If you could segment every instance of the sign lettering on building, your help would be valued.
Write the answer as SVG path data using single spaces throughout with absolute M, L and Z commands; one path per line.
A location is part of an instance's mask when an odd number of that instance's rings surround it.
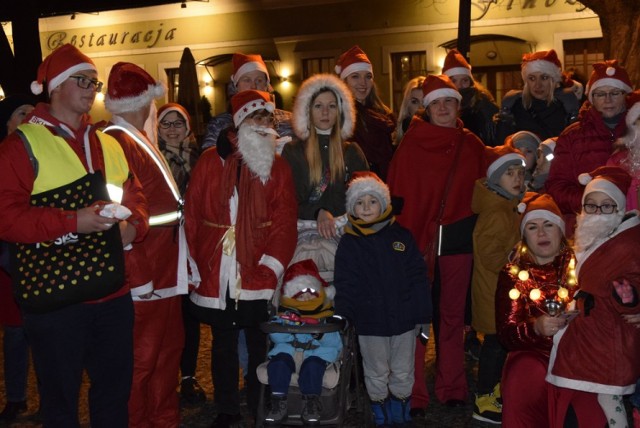
M 53 50 L 62 45 L 68 43 L 80 48 L 95 47 L 112 47 L 117 45 L 132 48 L 151 48 L 157 46 L 160 41 L 170 41 L 174 40 L 177 28 L 172 28 L 167 31 L 163 28 L 163 24 L 159 23 L 158 28 L 147 30 L 127 31 L 97 32 L 81 33 L 77 34 L 64 31 L 59 31 L 51 33 L 47 38 L 46 45 L 49 50 Z

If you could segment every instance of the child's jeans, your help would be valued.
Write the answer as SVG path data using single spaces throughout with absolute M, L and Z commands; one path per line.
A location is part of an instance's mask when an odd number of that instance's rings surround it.
M 288 391 L 292 373 L 295 372 L 295 365 L 293 357 L 286 353 L 279 353 L 271 358 L 267 367 L 268 378 L 271 389 L 271 393 L 286 395 Z M 326 361 L 316 356 L 311 356 L 304 359 L 300 368 L 298 376 L 298 384 L 301 394 L 306 395 L 320 395 L 322 388 L 322 381 L 327 365 Z

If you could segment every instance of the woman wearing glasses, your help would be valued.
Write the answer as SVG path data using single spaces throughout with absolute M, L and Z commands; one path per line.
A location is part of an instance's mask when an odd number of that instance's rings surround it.
M 167 160 L 174 178 L 183 196 L 192 170 L 199 156 L 199 151 L 193 134 L 191 128 L 191 119 L 186 109 L 178 103 L 169 103 L 162 106 L 158 111 L 158 145 L 161 151 Z
M 569 238 L 573 235 L 576 213 L 581 211 L 581 200 L 583 187 L 578 181 L 578 176 L 606 164 L 613 151 L 613 143 L 625 134 L 627 127 L 625 121 L 627 96 L 632 90 L 632 84 L 625 69 L 618 64 L 617 60 L 608 60 L 593 64 L 593 71 L 587 85 L 587 100 L 582 107 L 579 121 L 568 127 L 558 138 L 554 152 L 554 157 L 545 186 L 548 193 L 553 197 L 563 214 L 567 227 L 567 234 Z

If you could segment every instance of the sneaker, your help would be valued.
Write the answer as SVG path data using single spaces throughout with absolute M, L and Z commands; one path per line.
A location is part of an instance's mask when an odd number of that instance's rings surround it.
M 270 409 L 264 421 L 264 425 L 279 425 L 287 418 L 288 414 L 287 397 L 283 395 L 272 394 L 270 401 Z
M 475 361 L 479 361 L 480 351 L 481 347 L 481 343 L 477 336 L 476 330 L 470 330 L 465 334 L 464 345 L 464 351 L 466 355 Z
M 206 400 L 206 395 L 204 391 L 195 378 L 191 376 L 186 377 L 182 378 L 180 386 L 180 402 L 182 406 L 192 406 L 204 403 Z
M 501 424 L 501 416 L 502 406 L 498 400 L 493 393 L 478 395 L 476 394 L 473 416 L 472 414 L 473 419 L 494 424 Z
M 303 398 L 303 408 L 301 414 L 301 418 L 303 422 L 307 425 L 319 425 L 321 416 L 320 414 L 322 409 L 319 395 L 304 395 Z
M 9 422 L 15 420 L 18 416 L 20 414 L 26 413 L 27 409 L 26 401 L 20 401 L 18 402 L 7 402 L 3 410 L 0 414 L 0 421 L 4 421 Z

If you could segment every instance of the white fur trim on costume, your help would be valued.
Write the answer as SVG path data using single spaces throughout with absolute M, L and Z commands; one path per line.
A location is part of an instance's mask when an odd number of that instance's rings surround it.
M 635 128 L 635 123 L 639 118 L 640 120 L 640 102 L 636 102 L 628 111 L 626 117 L 626 123 L 628 128 Z
M 602 78 L 595 81 L 592 85 L 588 87 L 588 98 L 590 102 L 593 102 L 592 98 L 592 94 L 594 90 L 600 87 L 605 86 L 611 86 L 629 93 L 633 91 L 631 87 L 621 80 L 614 78 L 606 77 L 608 78 Z
M 561 230 L 564 236 L 565 230 L 565 223 L 563 219 L 559 216 L 548 210 L 540 209 L 536 210 L 533 210 L 527 213 L 523 218 L 520 225 L 520 232 L 523 236 L 526 223 L 531 220 L 536 219 L 542 219 L 547 220 L 552 223 L 557 225 Z
M 508 163 L 518 164 L 520 161 L 524 167 L 525 159 L 520 153 L 508 153 L 500 157 L 491 163 L 487 170 L 487 178 L 491 178 L 494 173 L 502 166 Z
M 53 90 L 65 81 L 72 75 L 79 71 L 88 70 L 92 70 L 97 72 L 96 68 L 93 64 L 89 63 L 81 63 L 73 66 L 64 71 L 53 78 L 47 83 L 47 87 L 49 96 Z M 32 91 L 33 91 L 33 86 L 31 87 Z M 40 93 L 43 92 L 41 88 Z M 42 88 L 42 84 L 40 87 Z
M 534 60 L 526 63 L 522 68 L 521 74 L 523 79 L 525 82 L 528 75 L 535 72 L 541 72 L 551 76 L 555 83 L 559 83 L 562 79 L 562 73 L 560 68 L 556 65 L 549 61 L 543 60 Z
M 250 61 L 245 63 L 238 69 L 236 73 L 231 76 L 232 80 L 235 86 L 243 75 L 252 71 L 257 71 L 255 70 L 261 71 L 266 75 L 267 83 L 270 83 L 270 79 L 268 71 L 265 64 L 254 61 Z
M 154 99 L 164 96 L 166 89 L 165 84 L 160 81 L 155 84 L 148 86 L 146 91 L 136 96 L 114 99 L 107 94 L 105 98 L 105 105 L 106 109 L 113 114 L 118 114 L 132 112 L 136 111 L 151 104 Z
M 273 113 L 275 109 L 275 104 L 271 102 L 266 102 L 260 99 L 254 99 L 247 103 L 233 115 L 234 126 L 239 127 L 247 116 L 255 111 L 263 109 L 269 111 L 267 112 Z
M 448 97 L 455 98 L 459 101 L 461 101 L 462 97 L 460 93 L 456 90 L 451 88 L 441 88 L 432 91 L 425 95 L 422 102 L 423 106 L 427 107 L 431 102 L 439 98 Z
M 381 212 L 384 212 L 391 202 L 390 192 L 387 186 L 382 181 L 369 177 L 364 177 L 360 178 L 356 178 L 350 183 L 346 193 L 346 205 L 347 213 L 354 215 L 354 207 L 358 198 L 364 195 L 373 195 L 380 203 L 382 205 Z
M 370 72 L 373 76 L 373 69 L 371 64 L 364 62 L 357 62 L 351 64 L 343 69 L 339 66 L 336 66 L 335 69 L 336 73 L 340 74 L 340 79 L 344 80 L 348 76 L 356 72 L 363 71 Z
M 290 298 L 294 296 L 306 288 L 312 289 L 319 294 L 322 288 L 322 285 L 318 278 L 312 275 L 298 275 L 287 282 L 283 286 L 283 295 Z
M 465 67 L 454 67 L 449 69 L 444 72 L 447 76 L 452 77 L 458 75 L 465 75 L 473 78 L 471 70 Z
M 309 138 L 311 125 L 310 110 L 310 104 L 321 89 L 327 88 L 334 93 L 338 101 L 339 109 L 342 115 L 338 119 L 342 121 L 340 128 L 341 132 L 341 138 L 345 140 L 352 136 L 354 130 L 356 114 L 353 96 L 346 84 L 336 76 L 329 74 L 319 74 L 306 79 L 302 84 L 298 92 L 294 105 L 292 119 L 292 126 L 296 135 L 301 139 L 305 140 Z
M 275 274 L 278 279 L 284 274 L 284 267 L 281 262 L 277 259 L 273 257 L 266 254 L 263 254 L 258 264 L 260 265 L 264 265 L 271 269 Z

